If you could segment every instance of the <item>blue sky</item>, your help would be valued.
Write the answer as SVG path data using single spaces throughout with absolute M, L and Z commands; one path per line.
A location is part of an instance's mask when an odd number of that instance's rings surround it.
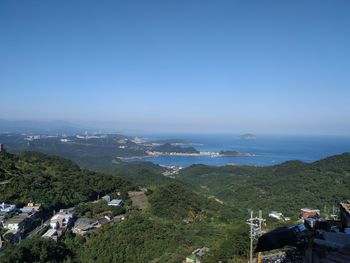
M 350 0 L 326 1 L 190 1 L 84 1 L 28 1 L 2 0 L 0 4 L 0 87 L 1 93 L 0 118 L 12 120 L 65 120 L 84 123 L 99 123 L 122 129 L 136 129 L 148 131 L 193 132 L 223 132 L 349 134 L 350 124 Z

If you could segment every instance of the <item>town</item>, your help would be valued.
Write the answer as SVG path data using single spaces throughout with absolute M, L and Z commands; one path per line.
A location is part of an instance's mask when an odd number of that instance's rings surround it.
M 44 238 L 50 238 L 56 241 L 67 231 L 71 231 L 76 234 L 84 235 L 106 224 L 112 224 L 124 221 L 127 215 L 125 209 L 123 209 L 125 203 L 120 199 L 111 199 L 111 196 L 106 195 L 95 201 L 91 202 L 91 205 L 100 205 L 101 207 L 105 206 L 105 207 L 98 216 L 100 218 L 93 217 L 79 216 L 76 212 L 75 207 L 67 208 L 63 208 L 52 212 L 51 216 L 45 211 L 43 211 L 41 205 L 31 202 L 20 208 L 16 207 L 16 205 L 3 202 L 0 207 L 0 228 L 3 240 L 0 244 L 3 244 L 7 242 L 14 243 L 19 243 L 22 239 L 40 234 Z M 145 189 L 136 193 L 143 195 L 145 190 Z

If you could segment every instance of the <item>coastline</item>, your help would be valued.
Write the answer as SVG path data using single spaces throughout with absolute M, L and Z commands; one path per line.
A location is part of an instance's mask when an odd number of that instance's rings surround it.
M 257 155 L 250 153 L 243 153 L 229 154 L 225 154 L 218 152 L 213 152 L 205 151 L 197 153 L 189 153 L 169 152 L 162 152 L 146 151 L 147 155 L 140 156 L 122 157 L 115 157 L 121 160 L 122 160 L 143 159 L 148 158 L 164 156 L 170 156 L 191 157 L 209 157 L 213 158 L 228 157 L 254 157 Z

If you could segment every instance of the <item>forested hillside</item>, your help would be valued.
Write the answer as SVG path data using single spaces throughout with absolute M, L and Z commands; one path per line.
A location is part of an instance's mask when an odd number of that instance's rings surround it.
M 240 209 L 252 208 L 257 209 L 262 208 L 267 212 L 271 210 L 279 210 L 288 214 L 295 215 L 301 207 L 314 207 L 322 209 L 336 205 L 341 201 L 349 199 L 350 183 L 350 153 L 343 153 L 345 154 L 331 157 L 309 164 L 298 161 L 290 161 L 279 165 L 267 167 L 238 166 L 210 167 L 203 165 L 195 165 L 181 171 L 177 179 L 186 183 L 194 185 L 199 192 L 209 195 L 213 195 L 228 204 Z
M 72 206 L 95 198 L 100 194 L 104 194 L 118 190 L 124 190 L 131 186 L 131 184 L 117 176 L 104 174 L 90 171 L 82 169 L 70 160 L 34 152 L 25 152 L 17 155 L 13 155 L 5 152 L 0 153 L 0 200 L 11 202 L 18 204 L 25 204 L 30 201 L 41 203 L 43 207 L 48 209 Z
M 239 210 L 222 204 L 192 191 L 191 187 L 175 180 L 166 178 L 163 183 L 152 184 L 152 180 L 147 182 L 149 189 L 148 196 L 150 205 L 143 211 L 126 206 L 127 218 L 123 223 L 103 226 L 100 230 L 85 237 L 81 237 L 68 232 L 58 243 L 40 239 L 36 236 L 27 238 L 17 246 L 7 245 L 1 256 L 0 260 L 6 262 L 74 262 L 78 263 L 93 262 L 180 262 L 196 248 L 204 246 L 213 248 L 213 255 L 219 255 L 226 260 L 232 256 L 232 251 L 223 253 L 220 248 L 228 242 L 235 247 L 234 240 L 244 240 L 246 236 L 239 219 L 244 216 Z M 80 204 L 96 198 L 98 194 L 110 193 L 120 190 L 124 191 L 137 187 L 115 175 L 108 175 L 89 171 L 81 169 L 71 161 L 59 157 L 49 156 L 40 153 L 30 152 L 14 155 L 4 152 L 0 154 L 1 187 L 0 198 L 7 202 L 19 204 L 25 203 L 30 200 L 41 203 L 45 209 L 59 208 L 73 206 L 80 208 Z M 236 254 L 245 257 L 246 248 L 239 242 L 234 251 L 240 251 Z M 156 173 L 156 177 L 161 176 L 156 169 L 148 171 Z M 184 218 L 191 218 L 192 223 L 185 223 Z M 147 173 L 142 175 L 148 179 Z M 138 168 L 134 171 L 143 171 Z
M 276 210 L 296 218 L 301 207 L 314 207 L 323 210 L 325 205 L 329 207 L 345 199 L 349 199 L 350 181 L 350 154 L 344 154 L 324 159 L 310 164 L 294 161 L 268 167 L 238 166 L 211 167 L 203 165 L 194 165 L 181 171 L 175 179 L 162 176 L 163 168 L 144 162 L 126 164 L 122 162 L 115 164 L 119 171 L 117 175 L 94 172 L 82 169 L 71 161 L 57 157 L 31 152 L 14 155 L 3 152 L 0 156 L 0 199 L 18 204 L 24 203 L 30 200 L 42 203 L 45 208 L 58 208 L 79 205 L 96 198 L 98 194 L 110 193 L 119 190 L 135 189 L 139 185 L 147 186 L 149 206 L 142 210 L 126 206 L 127 218 L 123 223 L 104 226 L 96 232 L 83 238 L 67 232 L 63 239 L 56 244 L 36 238 L 29 238 L 18 246 L 7 246 L 4 252 L 12 262 L 65 262 L 85 263 L 134 262 L 180 262 L 196 248 L 205 246 L 211 249 L 202 259 L 203 262 L 243 262 L 247 254 L 248 232 L 245 222 L 248 215 L 248 208 L 258 209 L 262 208 L 265 215 L 269 210 Z M 124 179 L 130 179 L 141 184 L 133 185 Z M 36 249 L 30 251 L 31 246 Z

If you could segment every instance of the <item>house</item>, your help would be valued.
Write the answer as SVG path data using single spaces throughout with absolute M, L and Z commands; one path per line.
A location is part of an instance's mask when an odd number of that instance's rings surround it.
M 3 202 L 0 206 L 0 216 L 5 216 L 3 217 L 7 218 L 11 217 L 14 213 L 15 215 L 16 209 L 16 205 L 13 205 L 7 204 Z
M 350 228 L 350 200 L 347 200 L 349 201 L 340 204 L 340 219 L 342 223 L 342 227 L 345 228 L 343 229 Z
M 28 206 L 24 206 L 23 208 L 20 208 L 21 211 L 25 213 L 34 213 L 39 211 L 41 207 L 41 204 L 35 204 L 31 202 L 30 202 L 26 205 Z
M 311 217 L 316 218 L 314 217 L 318 218 L 320 215 L 320 210 L 315 209 L 303 208 L 300 211 L 300 218 L 304 220 L 305 220 Z
M 269 214 L 269 217 L 279 220 L 283 219 L 283 214 L 281 213 L 279 213 L 275 211 L 271 211 Z
M 62 210 L 59 211 L 61 212 L 59 212 L 53 216 L 50 220 L 50 224 L 51 228 L 56 229 L 62 228 L 66 228 L 72 222 L 73 216 L 72 214 L 66 211 Z
M 16 215 L 11 218 L 7 219 L 3 224 L 3 228 L 16 231 L 20 231 L 24 230 L 26 222 L 28 215 L 27 213 L 22 213 L 17 215 Z
M 96 220 L 84 217 L 81 217 L 77 219 L 77 220 L 74 224 L 74 226 L 72 230 L 72 232 L 76 234 L 83 235 L 87 233 L 93 229 L 98 225 L 98 221 Z
M 108 203 L 109 206 L 115 206 L 122 207 L 124 204 L 122 200 L 120 199 L 114 199 L 109 202 Z

